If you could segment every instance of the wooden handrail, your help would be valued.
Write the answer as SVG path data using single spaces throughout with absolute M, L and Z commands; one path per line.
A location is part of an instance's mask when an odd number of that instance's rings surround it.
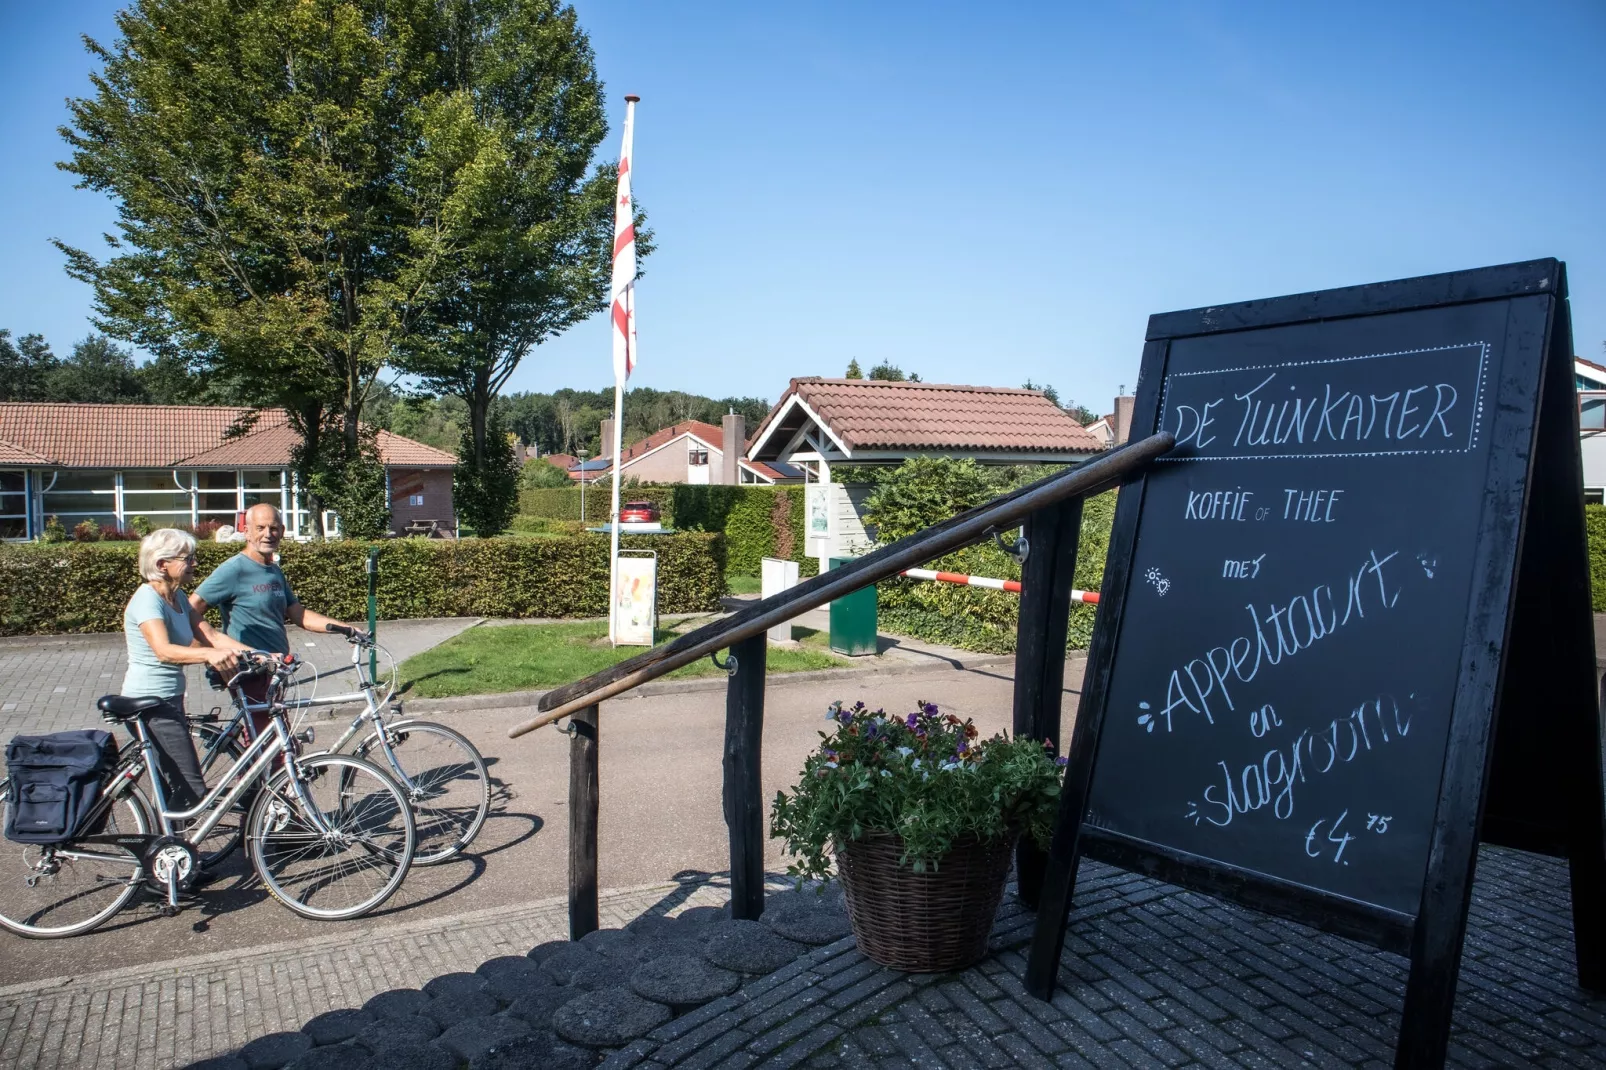
M 1088 496 L 1110 488 L 1173 448 L 1174 436 L 1162 432 L 1112 451 L 1071 470 L 1045 478 L 885 546 L 842 567 L 816 576 L 794 587 L 595 674 L 547 693 L 537 704 L 541 714 L 509 728 L 508 737 L 515 738 L 646 683 L 833 600 L 962 547 L 984 540 L 993 532 L 1014 526 L 1039 509 L 1074 497 Z

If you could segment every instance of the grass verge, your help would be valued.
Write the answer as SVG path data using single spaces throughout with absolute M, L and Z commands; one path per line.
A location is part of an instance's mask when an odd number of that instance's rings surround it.
M 727 574 L 727 583 L 731 594 L 736 595 L 761 593 L 761 580 L 759 576 L 740 574 Z
M 612 647 L 607 643 L 605 621 L 474 627 L 402 663 L 399 672 L 405 697 L 434 698 L 553 688 L 582 678 L 642 652 L 642 647 Z M 801 650 L 770 648 L 767 658 L 767 672 L 782 673 L 842 667 L 850 662 L 829 653 L 826 634 L 797 627 Z M 712 676 L 723 672 L 705 658 L 667 674 L 672 678 Z M 660 629 L 656 639 L 661 644 L 675 635 Z

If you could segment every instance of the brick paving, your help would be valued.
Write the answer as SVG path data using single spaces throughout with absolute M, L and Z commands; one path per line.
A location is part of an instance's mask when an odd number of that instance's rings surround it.
M 118 692 L 126 669 L 126 643 L 121 633 L 85 635 L 0 638 L 0 740 L 16 735 L 104 727 L 93 704 L 101 695 Z M 477 622 L 475 617 L 380 622 L 380 641 L 398 661 L 435 646 Z M 307 632 L 290 627 L 292 650 L 328 676 L 324 686 L 343 692 L 356 690 L 349 671 L 350 648 L 341 637 Z M 192 666 L 187 669 L 189 702 L 192 708 L 222 704 L 223 695 L 207 687 L 202 666 Z
M 877 966 L 858 953 L 851 937 L 826 945 L 720 999 L 679 1016 L 629 1046 L 596 1053 L 604 1070 L 644 1070 L 763 1067 L 1390 1067 L 1406 976 L 1406 960 L 1089 861 L 1084 868 L 1055 996 L 1049 1004 L 1031 998 L 1020 984 L 1035 917 L 1006 895 L 985 962 L 953 975 L 909 975 Z M 269 947 L 0 989 L 0 1065 L 27 1070 L 70 1067 L 167 1068 L 235 1051 L 254 1038 L 291 1029 L 330 1009 L 355 1006 L 388 989 L 424 987 L 430 979 L 563 937 L 567 906 L 553 901 Z M 1482 852 L 1448 1058 L 1452 1067 L 1606 1066 L 1606 1002 L 1574 986 L 1566 868 L 1557 861 L 1487 846 Z M 712 881 L 686 882 L 606 895 L 603 926 L 622 928 L 639 916 L 723 903 L 724 891 Z M 367 1052 L 347 1041 L 339 1054 L 361 1061 Z

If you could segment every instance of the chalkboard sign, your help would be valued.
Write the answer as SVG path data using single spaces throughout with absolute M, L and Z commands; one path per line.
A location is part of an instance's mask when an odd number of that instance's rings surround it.
M 1172 433 L 1176 446 L 1120 495 L 1100 613 L 1072 744 L 1060 827 L 1050 856 L 1029 980 L 1046 997 L 1062 942 L 1077 858 L 1083 852 L 1413 956 L 1399 1065 L 1441 1063 L 1484 798 L 1507 843 L 1570 856 L 1576 874 L 1606 893 L 1606 859 L 1602 858 L 1599 734 L 1564 269 L 1554 260 L 1153 317 L 1142 370 L 1132 434 Z M 1580 977 L 1602 984 L 1606 951 L 1594 920 L 1579 920 Z M 1496 738 L 1495 710 L 1503 685 L 1524 726 Z M 1487 790 L 1490 751 L 1508 750 Z M 1531 655 L 1507 651 L 1524 628 Z

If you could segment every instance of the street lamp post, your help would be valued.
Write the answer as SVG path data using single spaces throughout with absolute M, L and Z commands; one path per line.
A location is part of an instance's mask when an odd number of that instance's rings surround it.
M 577 450 L 576 454 L 580 461 L 580 478 L 579 478 L 581 493 L 581 522 L 585 523 L 585 491 L 586 483 L 584 466 L 588 451 L 583 450 Z

